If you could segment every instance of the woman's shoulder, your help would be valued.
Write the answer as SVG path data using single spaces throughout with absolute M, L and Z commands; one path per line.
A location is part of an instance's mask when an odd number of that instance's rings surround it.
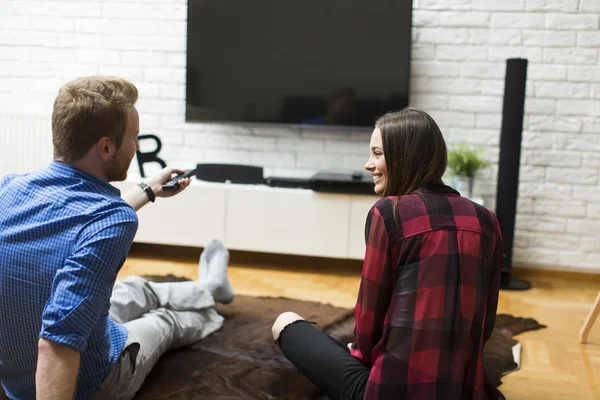
M 394 196 L 384 197 L 378 200 L 371 209 L 371 213 L 377 212 L 382 215 L 384 219 L 391 216 L 397 220 L 403 221 L 425 216 L 446 214 L 453 217 L 473 217 L 485 221 L 492 226 L 496 225 L 497 219 L 495 215 L 491 210 L 456 193 L 415 192 L 404 196 Z
M 410 195 L 398 196 L 390 196 L 379 199 L 372 207 L 370 211 L 370 216 L 380 215 L 383 220 L 386 221 L 386 226 L 391 227 L 401 224 L 407 220 L 411 220 L 417 217 L 427 215 L 428 212 L 424 202 L 422 196 L 418 194 L 408 194 Z
M 410 208 L 424 205 L 424 201 L 423 194 L 417 193 L 407 194 L 409 195 L 397 196 L 390 196 L 381 198 L 373 205 L 372 209 L 377 209 L 383 216 L 387 213 L 393 213 L 394 208 Z
M 372 213 L 376 211 L 383 216 L 392 213 L 395 206 L 396 206 L 398 197 L 396 196 L 389 196 L 387 197 L 383 197 L 377 200 L 371 208 L 370 213 Z

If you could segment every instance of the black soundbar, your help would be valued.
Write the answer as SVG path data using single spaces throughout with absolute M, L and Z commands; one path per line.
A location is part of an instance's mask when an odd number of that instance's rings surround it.
M 371 177 L 356 173 L 333 173 L 319 172 L 308 178 L 300 178 L 280 177 L 274 176 L 265 178 L 265 184 L 272 187 L 295 188 L 309 189 L 316 192 L 350 194 L 359 194 L 374 195 L 374 184 Z
M 334 193 L 375 195 L 372 176 L 367 176 L 362 174 L 352 173 L 335 173 L 319 172 L 312 176 L 309 180 L 310 187 L 313 191 Z
M 265 184 L 271 187 L 291 188 L 306 189 L 310 189 L 310 186 L 308 178 L 302 178 L 282 177 L 273 176 L 265 178 Z
M 196 170 L 196 179 L 212 182 L 224 182 L 246 184 L 264 184 L 263 172 L 263 168 L 257 166 L 237 164 L 202 163 L 201 163 L 198 163 Z
M 226 182 L 240 184 L 264 184 L 272 187 L 293 188 L 309 189 L 319 192 L 354 194 L 374 194 L 374 184 L 371 176 L 360 172 L 337 173 L 319 172 L 308 178 L 281 177 L 275 176 L 263 178 L 263 167 L 246 165 L 209 163 L 198 163 L 196 170 L 196 179 L 212 182 Z

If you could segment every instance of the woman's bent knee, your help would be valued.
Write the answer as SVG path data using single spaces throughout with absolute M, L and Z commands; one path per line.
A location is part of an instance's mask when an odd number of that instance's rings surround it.
M 277 341 L 281 333 L 286 326 L 296 321 L 301 320 L 305 320 L 301 316 L 295 313 L 291 312 L 284 312 L 278 316 L 274 323 L 272 327 L 272 335 L 274 340 Z

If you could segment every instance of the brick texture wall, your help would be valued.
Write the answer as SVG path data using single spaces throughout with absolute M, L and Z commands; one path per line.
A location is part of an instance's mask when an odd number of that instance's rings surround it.
M 438 121 L 450 146 L 464 140 L 482 147 L 494 166 L 480 174 L 475 193 L 484 197 L 487 206 L 494 207 L 499 138 L 506 57 L 523 57 L 529 60 L 528 79 L 515 255 L 515 263 L 537 267 L 600 271 L 600 127 L 600 1 L 594 0 L 414 0 L 411 104 L 427 111 Z M 49 115 L 56 90 L 66 81 L 81 75 L 112 74 L 129 78 L 139 87 L 142 132 L 159 134 L 165 146 L 161 154 L 169 164 L 187 167 L 199 162 L 240 162 L 265 166 L 267 174 L 307 176 L 317 169 L 361 169 L 366 161 L 370 130 L 338 133 L 276 128 L 255 129 L 243 126 L 188 123 L 184 121 L 185 100 L 186 0 L 55 1 L 1 0 L 0 5 L 0 115 Z

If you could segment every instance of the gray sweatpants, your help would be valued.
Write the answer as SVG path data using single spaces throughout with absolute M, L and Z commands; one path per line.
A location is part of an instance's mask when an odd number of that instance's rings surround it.
M 125 400 L 132 399 L 162 355 L 168 350 L 191 344 L 200 340 L 220 329 L 224 318 L 216 313 L 214 300 L 210 292 L 197 281 L 170 283 L 155 283 L 147 281 L 142 278 L 134 276 L 118 281 L 115 285 L 111 299 L 110 316 L 117 322 L 124 324 L 128 332 L 128 338 L 120 358 L 90 399 L 104 399 Z

